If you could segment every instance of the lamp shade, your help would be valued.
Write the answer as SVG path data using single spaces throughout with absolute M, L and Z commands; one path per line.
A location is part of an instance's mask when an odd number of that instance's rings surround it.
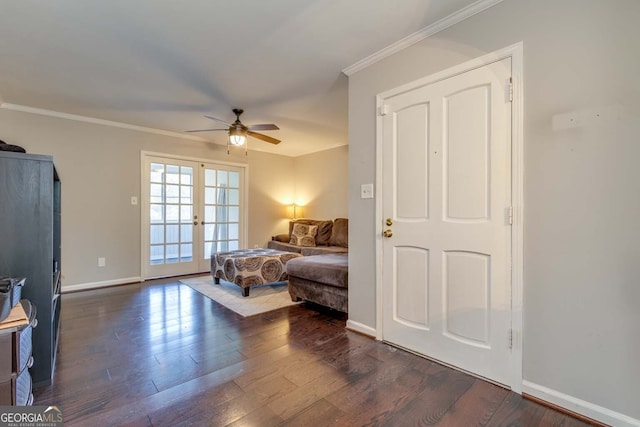
M 296 204 L 292 204 L 288 206 L 287 211 L 287 216 L 292 219 L 304 218 L 303 217 L 303 210 L 302 206 Z

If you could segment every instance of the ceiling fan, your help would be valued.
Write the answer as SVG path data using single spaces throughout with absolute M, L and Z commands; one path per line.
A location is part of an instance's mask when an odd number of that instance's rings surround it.
M 185 132 L 189 132 L 227 131 L 229 136 L 228 142 L 232 145 L 243 145 L 246 141 L 246 137 L 250 136 L 272 144 L 278 144 L 282 141 L 261 133 L 255 132 L 257 130 L 279 130 L 278 126 L 274 124 L 266 124 L 244 125 L 240 120 L 240 116 L 244 110 L 235 108 L 231 110 L 236 116 L 236 120 L 232 123 L 228 123 L 223 120 L 210 116 L 203 116 L 205 117 L 224 124 L 229 127 L 225 129 L 212 129 L 190 130 Z

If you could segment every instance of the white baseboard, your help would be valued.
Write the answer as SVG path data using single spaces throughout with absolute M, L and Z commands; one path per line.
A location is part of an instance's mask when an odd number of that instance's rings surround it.
M 347 320 L 346 324 L 346 328 L 353 331 L 360 333 L 364 335 L 369 336 L 375 339 L 377 335 L 377 333 L 375 329 L 355 321 L 351 320 Z
M 142 282 L 144 280 L 140 277 L 130 277 L 128 278 L 123 278 L 105 281 L 88 283 L 73 285 L 63 285 L 61 288 L 61 293 L 73 292 L 85 290 L 96 289 L 117 285 Z
M 623 427 L 640 427 L 640 420 L 631 417 L 574 397 L 540 385 L 524 380 L 522 386 L 522 392 L 569 410 L 609 425 Z

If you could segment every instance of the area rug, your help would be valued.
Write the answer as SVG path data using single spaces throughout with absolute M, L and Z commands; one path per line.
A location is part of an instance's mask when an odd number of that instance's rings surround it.
M 292 305 L 299 304 L 299 302 L 292 302 L 287 287 L 287 282 L 280 282 L 275 284 L 251 287 L 249 297 L 243 297 L 241 288 L 234 284 L 227 282 L 221 280 L 219 285 L 214 284 L 213 279 L 211 275 L 193 278 L 183 279 L 179 281 L 184 284 L 244 317 L 252 316 Z

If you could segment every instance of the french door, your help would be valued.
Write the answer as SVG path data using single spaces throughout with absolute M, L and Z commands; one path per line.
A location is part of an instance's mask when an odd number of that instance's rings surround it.
M 142 153 L 142 274 L 144 278 L 159 277 L 195 273 L 209 270 L 211 252 L 238 249 L 245 246 L 244 199 L 245 168 L 241 166 L 201 162 Z
M 244 190 L 244 169 L 240 167 L 201 163 L 200 168 L 201 174 L 203 201 L 200 211 L 200 229 L 203 233 L 202 240 L 203 255 L 199 262 L 200 271 L 210 270 L 210 257 L 213 252 L 221 252 L 240 249 L 246 247 L 244 240 L 245 233 L 243 220 L 245 203 L 242 203 Z

